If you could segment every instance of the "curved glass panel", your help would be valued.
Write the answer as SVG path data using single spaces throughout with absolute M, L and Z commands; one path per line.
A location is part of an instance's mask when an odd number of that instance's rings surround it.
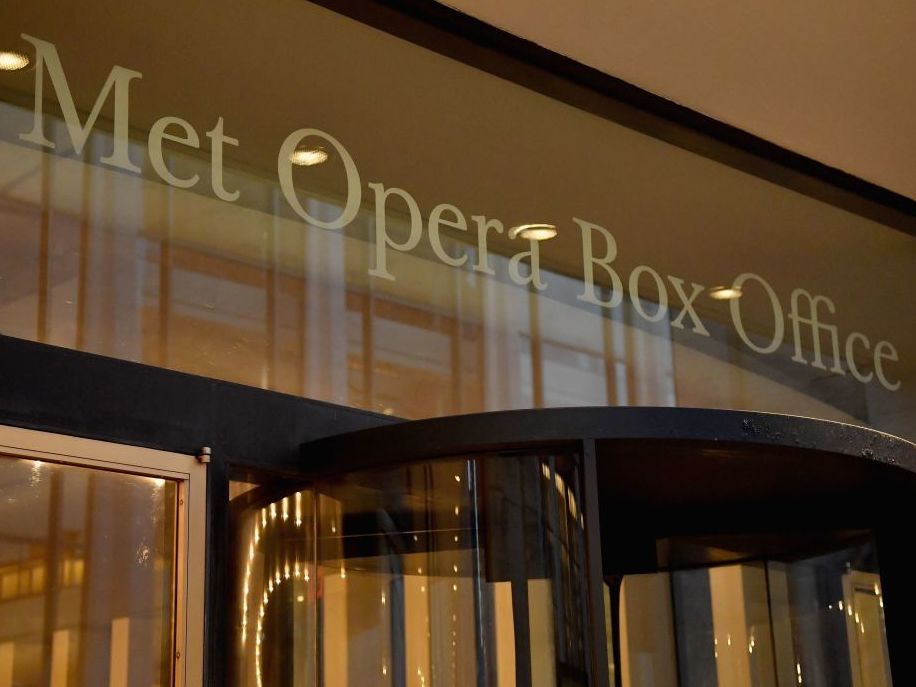
M 785 687 L 804 684 L 810 687 L 888 687 L 892 685 L 884 618 L 884 602 L 874 543 L 867 539 L 819 555 L 779 557 L 752 562 L 626 576 L 612 583 L 618 587 L 615 597 L 621 687 Z
M 315 483 L 277 498 L 275 488 L 255 487 L 236 498 L 234 539 L 237 552 L 234 683 L 239 687 L 406 685 L 572 686 L 589 684 L 584 530 L 578 458 L 567 455 L 498 455 L 420 463 L 358 473 Z

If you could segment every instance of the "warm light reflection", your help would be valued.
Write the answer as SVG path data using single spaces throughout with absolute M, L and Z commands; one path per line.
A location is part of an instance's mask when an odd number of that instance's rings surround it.
M 17 51 L 0 51 L 0 71 L 18 71 L 27 67 L 30 63 L 30 58 L 26 55 Z
M 313 166 L 321 164 L 327 161 L 329 157 L 327 151 L 319 147 L 305 147 L 294 150 L 290 155 L 290 161 L 294 164 L 300 166 Z
M 520 238 L 528 240 L 539 241 L 549 240 L 557 236 L 558 232 L 556 226 L 549 224 L 536 223 L 532 224 L 525 224 L 516 226 L 510 229 L 508 235 L 510 239 Z
M 742 296 L 742 289 L 736 286 L 717 286 L 709 289 L 708 293 L 710 297 L 716 300 L 731 300 L 739 298 Z
M 266 615 L 266 609 L 274 592 L 290 580 L 302 580 L 306 583 L 311 582 L 307 566 L 302 566 L 296 557 L 291 564 L 288 554 L 282 566 L 275 569 L 273 575 L 268 574 L 266 586 L 262 593 L 258 607 L 254 644 L 255 679 L 258 687 L 263 687 L 262 662 L 262 646 L 264 639 L 264 619 Z M 260 518 L 256 518 L 248 550 L 245 568 L 242 595 L 241 639 L 243 646 L 247 643 L 248 627 L 249 597 L 253 565 L 256 557 L 257 546 L 262 534 L 266 535 L 268 526 L 267 513 L 270 512 L 270 528 L 277 528 L 289 520 L 289 497 L 281 498 L 279 512 L 276 501 L 260 511 Z M 295 524 L 297 528 L 302 526 L 302 492 L 297 492 L 293 497 L 295 512 Z M 298 594 L 294 597 L 297 603 L 305 603 L 306 594 Z M 340 572 L 341 578 L 346 578 L 346 572 L 342 565 Z

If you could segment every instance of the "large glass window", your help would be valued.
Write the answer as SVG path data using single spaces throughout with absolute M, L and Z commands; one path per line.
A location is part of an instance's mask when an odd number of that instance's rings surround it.
M 0 333 L 412 418 L 487 410 L 579 404 L 721 407 L 789 413 L 863 424 L 912 437 L 916 354 L 907 289 L 916 265 L 916 240 L 902 231 L 727 166 L 442 56 L 301 0 L 273 0 L 229 9 L 214 0 L 192 10 L 176 0 L 166 0 L 150 12 L 103 2 L 68 5 L 42 0 L 4 4 L 0 12 L 0 50 L 18 50 L 32 62 L 28 69 L 0 73 Z M 509 237 L 512 228 L 534 221 L 556 225 L 558 236 L 542 243 Z

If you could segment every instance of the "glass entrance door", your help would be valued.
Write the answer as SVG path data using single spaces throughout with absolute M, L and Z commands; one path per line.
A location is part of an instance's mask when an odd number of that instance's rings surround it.
M 908 656 L 892 650 L 904 624 L 889 625 L 885 607 L 912 608 L 914 600 L 899 583 L 889 597 L 878 553 L 899 570 L 902 541 L 887 536 L 890 508 L 916 494 L 916 453 L 913 446 L 883 435 L 872 456 L 850 455 L 850 428 L 836 442 L 823 432 L 825 423 L 791 418 L 765 436 L 745 431 L 753 415 L 726 412 L 643 409 L 574 409 L 489 414 L 394 424 L 310 443 L 302 447 L 300 468 L 280 474 L 245 467 L 230 485 L 233 617 L 227 638 L 234 687 L 433 687 L 795 687 L 892 687 L 892 671 L 906 670 Z M 807 432 L 820 440 L 818 447 L 801 446 Z
M 201 684 L 203 527 L 194 524 L 188 512 L 203 513 L 205 496 L 202 469 L 192 457 L 0 426 L 0 687 L 181 687 Z
M 454 686 L 589 685 L 589 639 L 581 458 L 573 453 L 536 451 L 507 455 L 483 454 L 358 471 L 290 489 L 270 484 L 249 490 L 237 499 L 235 537 L 238 555 L 235 684 L 246 687 L 328 685 Z
M 884 615 L 884 602 L 875 544 L 867 534 L 861 534 L 816 555 L 794 554 L 772 558 L 624 576 L 609 580 L 617 633 L 616 652 L 620 669 L 620 684 L 626 687 L 743 687 L 749 685 L 765 687 L 815 686 L 890 687 L 891 680 Z

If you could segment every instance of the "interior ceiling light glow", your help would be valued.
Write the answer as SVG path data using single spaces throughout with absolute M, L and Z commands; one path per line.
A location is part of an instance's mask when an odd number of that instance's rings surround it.
M 301 166 L 313 166 L 321 164 L 327 161 L 329 157 L 328 153 L 323 148 L 317 147 L 305 147 L 294 150 L 290 155 L 290 160 L 293 164 Z
M 740 287 L 730 286 L 719 286 L 709 289 L 709 296 L 714 299 L 719 300 L 730 300 L 740 298 L 742 295 L 742 291 Z
M 525 224 L 514 227 L 510 230 L 508 235 L 510 239 L 520 238 L 529 240 L 542 241 L 556 237 L 558 233 L 556 226 L 549 224 L 537 223 L 535 224 Z
M 5 71 L 16 71 L 26 68 L 30 63 L 30 58 L 26 55 L 22 53 L 14 51 L 0 51 L 0 70 Z

